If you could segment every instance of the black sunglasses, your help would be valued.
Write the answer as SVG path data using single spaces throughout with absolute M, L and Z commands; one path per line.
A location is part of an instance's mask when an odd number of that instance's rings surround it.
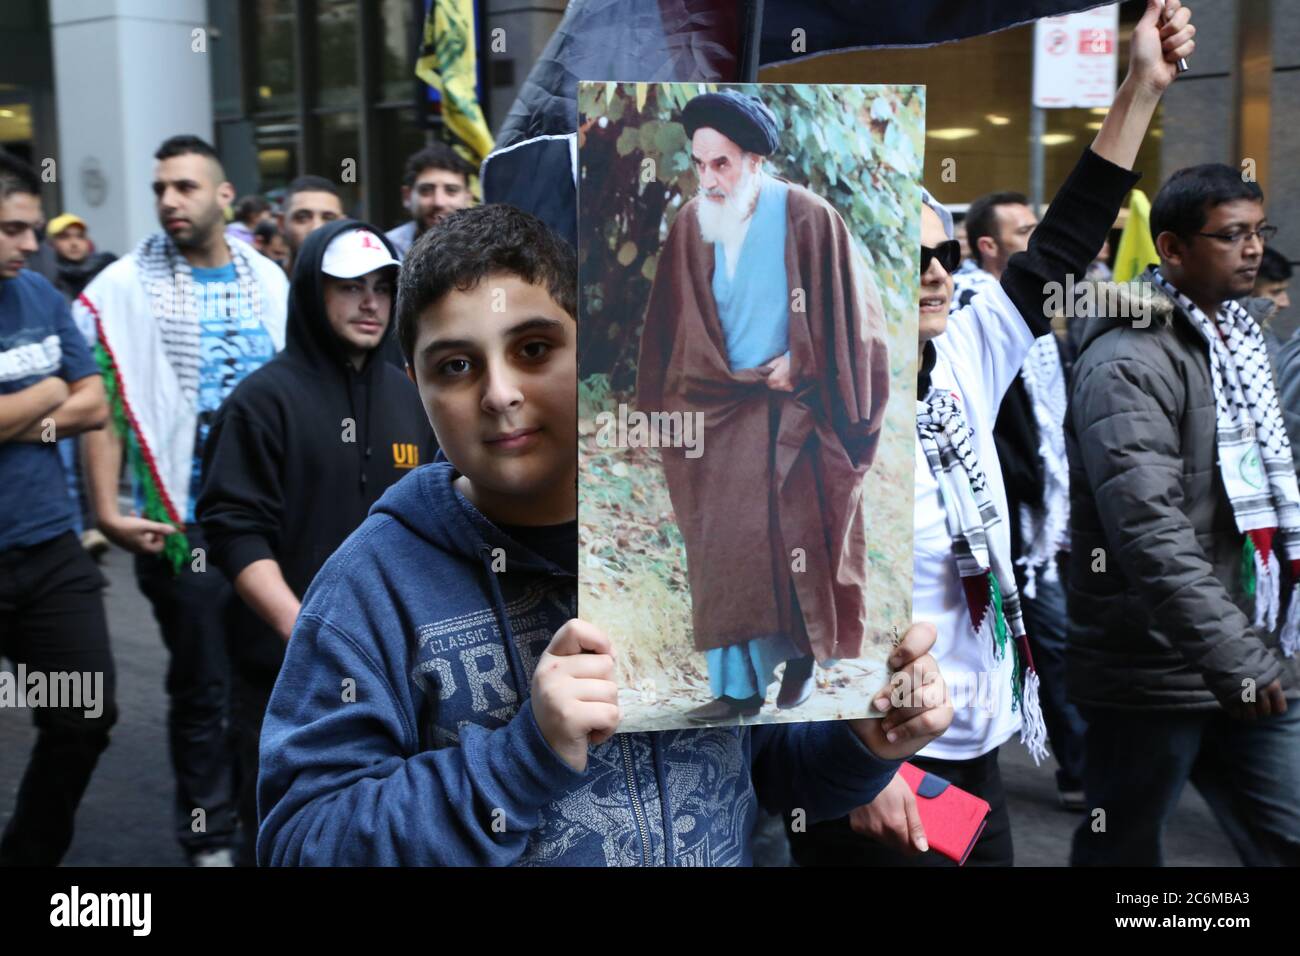
M 961 259 L 961 249 L 959 240 L 952 239 L 944 242 L 933 248 L 921 245 L 921 274 L 924 275 L 929 268 L 931 261 L 936 258 L 949 274 L 953 274 L 960 265 Z

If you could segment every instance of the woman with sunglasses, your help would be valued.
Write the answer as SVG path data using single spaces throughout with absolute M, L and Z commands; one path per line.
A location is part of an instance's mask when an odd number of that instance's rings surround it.
M 911 762 L 990 803 L 985 826 L 964 858 L 974 865 L 1012 865 L 1013 851 L 1007 804 L 997 764 L 997 748 L 1017 733 L 1038 761 L 1046 754 L 1045 733 L 1010 557 L 1006 494 L 992 431 L 999 404 L 1037 337 L 1051 333 L 1048 302 L 1070 275 L 1082 277 L 1104 241 L 1126 195 L 1140 177 L 1130 170 L 1159 100 L 1176 75 L 1176 62 L 1192 52 L 1190 13 L 1178 0 L 1151 0 L 1133 35 L 1129 72 L 1091 148 L 1086 150 L 1030 239 L 1029 249 L 1012 257 L 1000 281 L 949 316 L 959 250 L 950 213 L 927 193 L 922 211 L 916 462 L 915 466 L 913 618 L 934 623 L 939 634 L 932 651 L 953 697 L 954 718 L 947 732 L 923 749 Z M 928 848 L 911 789 L 898 775 L 876 800 L 839 820 L 809 825 L 805 833 L 791 834 L 792 853 L 799 864 L 955 865 Z

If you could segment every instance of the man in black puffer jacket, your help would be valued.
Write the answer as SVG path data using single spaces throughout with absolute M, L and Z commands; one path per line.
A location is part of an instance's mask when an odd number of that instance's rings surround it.
M 1288 612 L 1300 537 L 1295 477 L 1258 325 L 1234 300 L 1249 292 L 1270 227 L 1265 224 L 1262 191 L 1229 166 L 1210 164 L 1175 172 L 1155 199 L 1150 222 L 1161 265 L 1125 289 L 1133 295 L 1110 302 L 1085 328 L 1066 424 L 1071 493 L 1068 686 L 1088 722 L 1084 776 L 1089 815 L 1074 836 L 1074 865 L 1160 865 L 1162 829 L 1188 779 L 1198 786 L 1247 865 L 1300 865 L 1300 679 Z

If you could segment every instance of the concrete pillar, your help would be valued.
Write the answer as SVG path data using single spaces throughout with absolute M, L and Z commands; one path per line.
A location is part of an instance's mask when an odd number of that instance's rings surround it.
M 562 18 L 566 5 L 565 0 L 487 0 L 485 15 L 485 44 L 479 47 L 478 54 L 486 63 L 487 88 L 485 95 L 491 118 L 490 123 L 494 136 L 518 95 L 524 82 Z M 493 52 L 493 30 L 505 31 L 498 35 L 505 45 L 504 52 Z
M 213 139 L 210 55 L 195 47 L 211 48 L 211 37 L 206 36 L 207 8 L 205 0 L 171 0 L 166 5 L 148 0 L 51 0 L 50 13 L 59 135 L 58 174 L 65 210 L 84 217 L 99 248 L 126 253 L 146 234 L 157 229 L 151 186 L 154 150 L 169 135 L 187 133 Z
M 1300 0 L 1274 0 L 1272 11 L 1273 43 L 1273 66 L 1270 146 L 1271 150 L 1270 179 L 1266 196 L 1269 219 L 1282 228 L 1274 244 L 1293 264 L 1300 265 Z M 1300 321 L 1300 305 L 1295 304 L 1300 297 L 1293 296 L 1290 312 L 1294 321 Z M 1300 283 L 1292 282 L 1292 289 L 1300 288 Z
M 1191 71 L 1177 80 L 1165 95 L 1163 105 L 1163 134 L 1160 182 L 1143 182 L 1140 187 L 1152 198 L 1159 186 L 1174 170 L 1187 166 L 1215 161 L 1238 166 L 1236 124 L 1238 107 L 1233 75 L 1236 69 L 1238 0 L 1199 0 L 1192 5 L 1197 27 L 1196 42 L 1197 48 L 1190 61 Z

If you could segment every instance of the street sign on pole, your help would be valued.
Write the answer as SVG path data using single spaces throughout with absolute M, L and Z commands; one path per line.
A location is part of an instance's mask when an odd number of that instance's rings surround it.
M 1118 4 L 1106 6 L 1068 16 L 1043 18 L 1035 22 L 1033 105 L 1040 108 L 1109 107 L 1113 101 L 1116 85 L 1118 54 Z

